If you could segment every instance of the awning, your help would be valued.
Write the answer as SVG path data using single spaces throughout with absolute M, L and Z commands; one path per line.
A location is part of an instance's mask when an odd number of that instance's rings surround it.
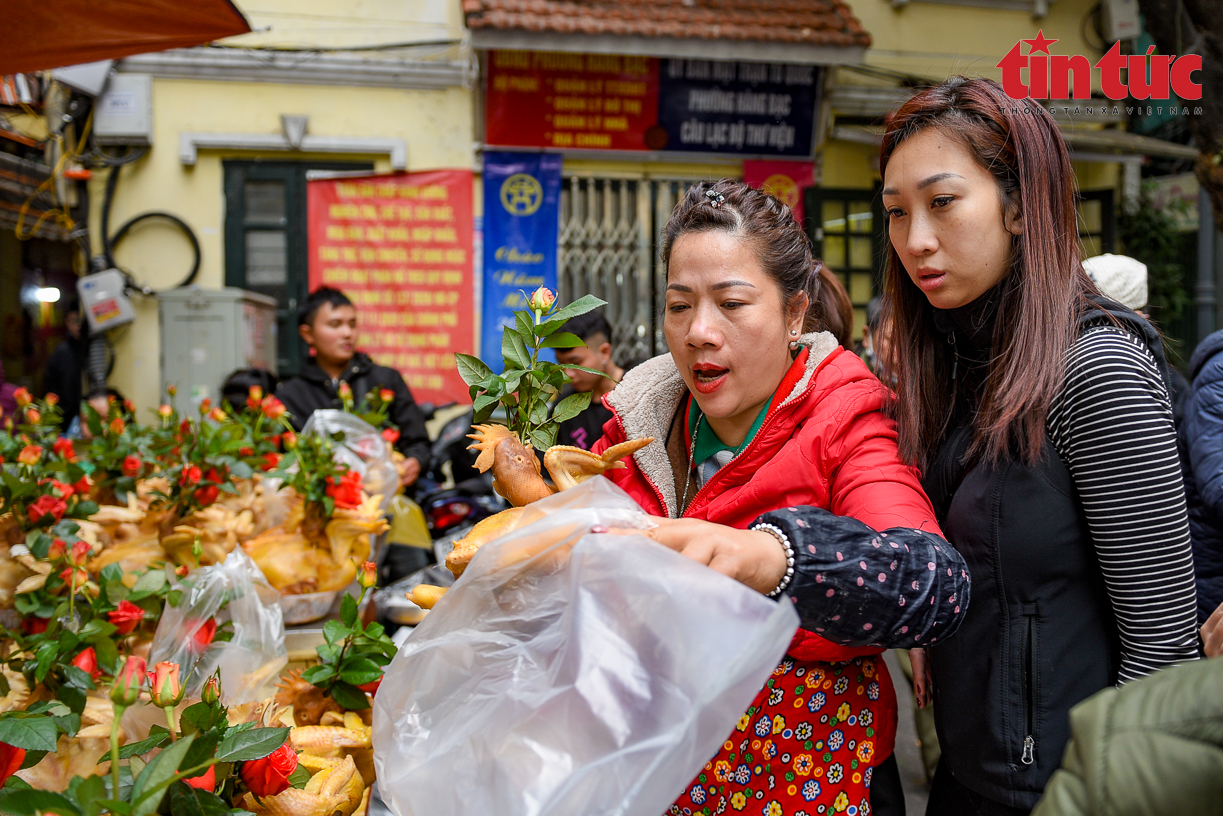
M 46 0 L 5 0 L 3 46 L 0 50 L 0 75 L 22 73 L 123 57 L 136 54 L 197 45 L 219 39 L 249 32 L 251 28 L 242 14 L 229 0 Z
M 779 62 L 822 65 L 856 64 L 862 61 L 871 39 L 846 3 L 826 0 L 794 0 L 783 4 L 770 0 L 739 0 L 733 4 L 718 0 L 684 0 L 680 3 L 651 0 L 537 0 L 527 3 L 517 0 L 462 0 L 473 47 L 483 49 L 552 51 L 731 61 Z

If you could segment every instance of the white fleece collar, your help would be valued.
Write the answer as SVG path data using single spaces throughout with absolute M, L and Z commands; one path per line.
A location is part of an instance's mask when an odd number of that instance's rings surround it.
M 669 514 L 674 514 L 676 505 L 675 478 L 667 454 L 665 441 L 674 412 L 687 390 L 670 352 L 651 359 L 626 372 L 619 385 L 606 396 L 606 402 L 619 417 L 623 424 L 626 440 L 652 436 L 656 441 L 633 454 L 634 460 L 643 473 L 660 491 Z M 780 405 L 786 405 L 799 397 L 807 388 L 818 365 L 839 346 L 835 338 L 830 332 L 817 332 L 802 335 L 799 342 L 809 349 L 804 374 Z

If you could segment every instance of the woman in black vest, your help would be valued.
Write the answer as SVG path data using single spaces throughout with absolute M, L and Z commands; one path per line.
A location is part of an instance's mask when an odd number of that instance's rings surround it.
M 1011 100 L 990 80 L 954 78 L 917 95 L 901 107 L 887 126 L 880 161 L 891 242 L 883 322 L 890 330 L 888 370 L 894 374 L 901 455 L 919 468 L 945 534 L 966 560 L 972 579 L 972 600 L 959 633 L 927 651 L 942 758 L 932 786 L 928 814 L 1025 814 L 1034 806 L 1063 754 L 1070 707 L 1102 688 L 1196 656 L 1193 566 L 1160 338 L 1140 316 L 1102 297 L 1083 271 L 1075 221 L 1075 183 L 1066 147 L 1052 118 L 1040 105 Z

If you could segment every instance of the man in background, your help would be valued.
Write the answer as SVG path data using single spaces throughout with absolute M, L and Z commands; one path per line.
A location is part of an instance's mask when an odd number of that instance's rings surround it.
M 622 377 L 625 371 L 612 360 L 612 335 L 609 323 L 599 309 L 567 320 L 559 330 L 574 334 L 583 340 L 587 345 L 568 349 L 557 349 L 557 362 L 563 366 L 580 366 L 604 372 L 601 376 L 571 368 L 566 372 L 573 382 L 561 392 L 560 400 L 573 393 L 592 393 L 591 405 L 580 414 L 560 424 L 556 444 L 576 447 L 587 450 L 603 435 L 603 425 L 613 415 L 602 403 L 602 397 L 611 391 Z
M 395 394 L 386 418 L 399 429 L 399 437 L 393 446 L 407 458 L 400 470 L 401 485 L 405 487 L 413 485 L 429 461 L 430 447 L 424 418 L 401 374 L 396 370 L 375 364 L 368 355 L 356 350 L 357 330 L 357 314 L 352 302 L 339 290 L 329 287 L 321 287 L 310 294 L 299 311 L 299 334 L 309 347 L 309 354 L 298 374 L 280 384 L 275 395 L 284 403 L 296 430 L 301 430 L 315 410 L 327 408 L 342 409 L 338 391 L 341 383 L 347 383 L 357 406 L 374 389 L 389 389 Z

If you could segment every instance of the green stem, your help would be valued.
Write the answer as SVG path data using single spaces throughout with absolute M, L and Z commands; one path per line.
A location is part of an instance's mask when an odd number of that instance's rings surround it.
M 114 714 L 110 737 L 110 747 L 112 782 L 111 798 L 115 800 L 119 800 L 119 743 L 118 734 L 120 721 L 126 706 L 117 703 L 113 704 Z
M 164 706 L 163 710 L 166 716 L 172 743 L 177 740 L 177 729 L 174 717 L 174 706 Z
M 74 609 L 75 603 L 75 589 L 76 567 L 71 565 L 70 580 L 69 585 L 70 589 L 69 602 L 69 625 L 71 626 L 75 621 Z M 75 627 L 71 630 L 75 632 Z

